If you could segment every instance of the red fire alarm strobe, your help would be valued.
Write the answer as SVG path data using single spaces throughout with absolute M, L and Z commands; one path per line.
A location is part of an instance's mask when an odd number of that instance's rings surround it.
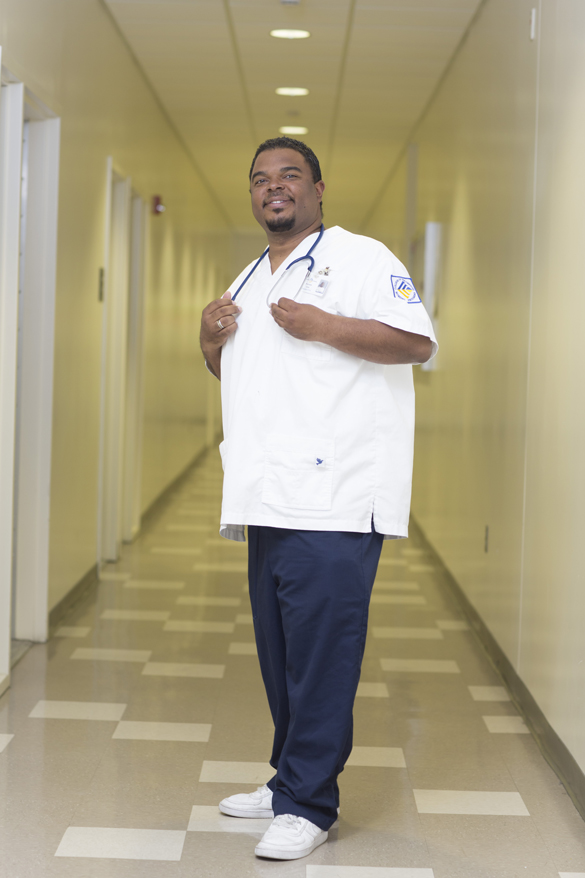
M 154 195 L 152 198 L 152 212 L 154 215 L 158 215 L 163 214 L 166 209 L 162 202 L 162 196 L 158 195 Z

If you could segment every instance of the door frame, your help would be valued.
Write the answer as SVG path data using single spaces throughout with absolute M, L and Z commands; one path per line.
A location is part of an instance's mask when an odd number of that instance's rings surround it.
M 13 503 L 17 354 L 21 174 L 24 92 L 23 83 L 8 83 L 2 86 L 0 94 L 0 694 L 9 686 L 12 625 L 12 610 Z

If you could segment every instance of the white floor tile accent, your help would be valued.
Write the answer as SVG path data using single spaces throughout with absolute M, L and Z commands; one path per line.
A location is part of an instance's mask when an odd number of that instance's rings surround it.
M 389 698 L 388 686 L 384 683 L 370 682 L 359 682 L 357 690 L 356 697 L 366 697 L 385 698 Z
M 257 648 L 254 642 L 233 642 L 229 644 L 228 654 L 233 655 L 257 655 Z
M 239 572 L 246 573 L 248 569 L 248 566 L 246 562 L 218 562 L 214 563 L 201 563 L 193 565 L 193 572 Z
M 518 716 L 482 716 L 483 719 L 490 733 L 499 734 L 531 734 L 522 717 Z
M 519 793 L 515 792 L 454 791 L 450 790 L 418 790 L 413 790 L 417 807 L 419 813 L 497 816 L 530 816 L 528 811 Z
M 170 532 L 194 532 L 205 533 L 209 532 L 212 528 L 211 526 L 204 524 L 182 524 L 170 524 L 166 526 L 166 530 Z
M 68 827 L 54 856 L 64 857 L 173 861 L 180 861 L 186 835 L 186 831 L 111 828 L 77 827 Z
M 211 622 L 196 620 L 170 620 L 164 624 L 163 630 L 171 632 L 215 633 L 233 633 L 235 627 L 235 623 L 219 622 Z
M 433 565 L 417 564 L 410 564 L 409 567 L 410 572 L 417 573 L 432 573 L 436 571 L 436 569 Z
M 111 661 L 145 663 L 150 659 L 152 652 L 147 650 L 117 649 L 113 648 L 77 648 L 72 654 L 70 658 L 80 660 Z
M 379 639 L 436 640 L 444 639 L 441 631 L 437 628 L 379 627 L 373 626 L 371 630 L 374 638 Z
M 376 589 L 388 591 L 403 591 L 416 592 L 420 591 L 420 587 L 418 583 L 414 582 L 390 581 L 380 581 L 376 580 L 374 587 Z
M 252 614 L 236 614 L 236 624 L 253 624 L 253 618 Z
M 415 595 L 409 595 L 395 594 L 397 595 L 379 594 L 373 593 L 371 599 L 371 604 L 384 604 L 407 605 L 425 605 L 427 602 L 423 596 Z
M 275 773 L 273 768 L 267 763 L 243 762 L 226 762 L 204 761 L 202 767 L 199 782 L 255 784 L 265 784 Z
M 510 702 L 510 697 L 507 691 L 504 687 L 494 686 L 467 686 L 474 701 L 483 702 Z
M 559 878 L 585 878 L 585 872 L 559 872 Z
M 379 567 L 406 567 L 408 562 L 402 559 L 388 558 L 381 558 L 379 562 Z
M 382 670 L 387 671 L 425 673 L 440 673 L 459 674 L 460 670 L 456 662 L 451 660 L 404 659 L 380 659 Z
M 84 720 L 107 721 L 120 721 L 128 705 L 120 703 L 93 702 L 57 701 L 48 701 L 40 700 L 29 714 L 29 718 Z
M 379 747 L 372 747 L 354 746 L 346 765 L 350 766 L 371 767 L 400 768 L 407 768 L 403 752 L 401 748 Z
M 224 677 L 225 665 L 180 663 L 172 663 L 168 662 L 162 663 L 152 662 L 148 662 L 142 670 L 142 675 L 153 676 L 186 677 L 199 678 L 209 678 L 220 679 Z
M 330 866 L 308 865 L 306 869 L 306 878 L 434 878 L 433 869 L 421 868 L 377 867 L 343 866 Z
M 122 721 L 118 725 L 112 737 L 116 739 L 159 741 L 174 741 L 208 743 L 212 725 L 206 724 L 135 721 Z
M 119 621 L 166 621 L 171 615 L 170 611 L 135 610 L 125 609 L 109 609 L 102 612 L 100 617 L 102 620 Z
M 154 554 L 174 555 L 181 556 L 193 556 L 200 555 L 203 550 L 199 547 L 175 547 L 155 546 L 150 549 L 150 552 Z
M 444 631 L 465 631 L 470 630 L 468 623 L 462 620 L 437 620 L 436 624 L 438 628 Z
M 162 580 L 152 580 L 130 579 L 124 585 L 124 589 L 153 590 L 170 590 L 168 591 L 182 590 L 186 584 L 182 581 Z
M 130 573 L 112 572 L 102 571 L 99 575 L 100 581 L 110 582 L 124 581 L 130 578 L 131 574 Z
M 178 598 L 176 602 L 177 605 L 194 606 L 236 607 L 241 606 L 241 599 L 228 597 L 194 596 L 185 595 Z
M 0 734 L 0 754 L 6 749 L 10 742 L 14 738 L 14 734 Z
M 59 637 L 82 638 L 86 637 L 91 630 L 91 627 L 79 626 L 62 626 L 55 632 L 55 636 Z
M 271 819 L 239 819 L 219 814 L 217 805 L 212 806 L 193 806 L 187 831 L 240 833 L 251 834 L 262 834 L 270 827 Z

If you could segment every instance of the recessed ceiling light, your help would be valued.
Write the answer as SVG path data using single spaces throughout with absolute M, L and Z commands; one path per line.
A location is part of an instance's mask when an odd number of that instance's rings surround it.
M 279 128 L 279 133 L 287 135 L 304 135 L 308 133 L 308 128 L 301 126 L 283 126 Z
M 305 30 L 289 29 L 277 29 L 271 31 L 270 34 L 273 37 L 285 39 L 304 39 L 310 37 L 310 32 Z
M 278 95 L 293 96 L 304 96 L 309 94 L 309 90 L 305 88 L 289 87 L 283 87 L 275 89 Z

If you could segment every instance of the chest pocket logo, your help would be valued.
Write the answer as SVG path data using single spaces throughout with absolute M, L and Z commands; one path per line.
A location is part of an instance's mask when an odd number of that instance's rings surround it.
M 334 441 L 320 438 L 297 437 L 286 434 L 272 433 L 267 436 L 262 493 L 262 502 L 271 506 L 311 510 L 330 510 L 332 501 L 332 485 L 334 465 Z

